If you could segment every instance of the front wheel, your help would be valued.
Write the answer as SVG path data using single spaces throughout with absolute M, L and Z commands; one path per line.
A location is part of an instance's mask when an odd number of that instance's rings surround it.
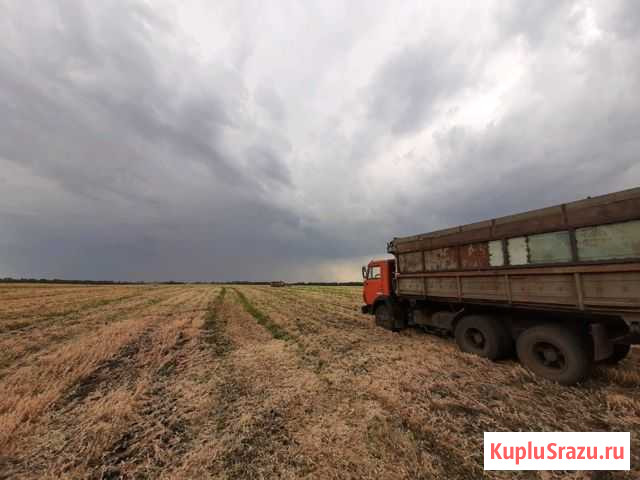
M 375 321 L 377 325 L 388 330 L 395 331 L 401 330 L 406 326 L 403 318 L 401 312 L 397 311 L 400 309 L 394 309 L 385 304 L 380 304 L 375 310 Z
M 375 310 L 375 321 L 376 325 L 386 329 L 391 330 L 393 325 L 393 321 L 391 313 L 391 309 L 386 305 L 379 305 Z
M 537 325 L 526 330 L 518 337 L 516 345 L 518 356 L 522 364 L 531 371 L 540 376 L 564 385 L 572 385 L 586 379 L 589 375 L 593 362 L 593 356 L 586 339 L 577 333 L 565 327 L 558 325 Z

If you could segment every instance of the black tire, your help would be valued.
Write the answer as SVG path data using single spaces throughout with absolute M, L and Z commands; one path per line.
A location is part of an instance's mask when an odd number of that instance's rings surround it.
M 497 318 L 483 315 L 470 315 L 462 318 L 455 327 L 455 333 L 456 343 L 463 352 L 472 353 L 493 360 L 505 357 L 512 351 L 512 340 L 508 330 L 504 324 Z
M 393 318 L 393 314 L 391 308 L 385 304 L 380 304 L 375 310 L 375 323 L 379 326 L 388 330 L 393 330 L 394 322 Z
M 386 304 L 380 304 L 375 310 L 376 325 L 380 326 L 386 329 L 396 332 L 406 328 L 406 313 L 398 306 L 390 306 Z
M 631 349 L 631 346 L 627 344 L 613 344 L 613 352 L 611 356 L 599 362 L 605 365 L 614 365 L 618 363 L 622 360 L 627 357 Z
M 530 328 L 521 333 L 516 342 L 518 356 L 522 364 L 531 371 L 540 376 L 564 385 L 573 385 L 587 378 L 590 374 L 593 363 L 593 352 L 588 339 L 576 332 L 560 325 L 539 325 Z

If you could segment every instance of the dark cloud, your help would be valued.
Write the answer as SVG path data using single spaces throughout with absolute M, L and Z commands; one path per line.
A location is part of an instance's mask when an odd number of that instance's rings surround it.
M 434 109 L 438 107 L 438 101 L 461 88 L 468 79 L 470 66 L 467 59 L 460 58 L 455 47 L 443 45 L 438 39 L 427 36 L 418 43 L 394 53 L 378 70 L 369 89 L 369 121 L 374 124 L 381 123 L 387 125 L 393 135 L 412 133 L 424 126 Z
M 99 2 L 17 2 L 0 5 L 0 192 L 0 274 L 81 278 L 209 280 L 214 279 L 355 279 L 361 257 L 382 254 L 389 238 L 472 221 L 632 186 L 640 180 L 638 157 L 640 149 L 640 53 L 637 2 L 505 2 L 450 10 L 405 4 L 392 10 L 377 2 L 346 8 L 328 3 L 321 9 L 283 9 L 276 6 L 235 5 L 204 12 L 189 4 L 172 7 L 135 1 Z

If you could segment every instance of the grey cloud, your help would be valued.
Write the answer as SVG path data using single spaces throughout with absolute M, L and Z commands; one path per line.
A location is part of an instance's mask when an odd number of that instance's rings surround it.
M 282 124 L 286 117 L 286 108 L 279 94 L 272 88 L 263 85 L 258 88 L 255 95 L 257 103 L 265 109 L 277 124 Z
M 192 52 L 190 32 L 160 6 L 133 1 L 109 2 L 60 1 L 47 3 L 5 3 L 0 6 L 0 166 L 0 264 L 7 274 L 82 278 L 207 280 L 214 279 L 331 279 L 321 266 L 328 262 L 354 262 L 356 258 L 384 253 L 385 242 L 392 237 L 473 221 L 636 185 L 640 180 L 640 93 L 637 2 L 597 3 L 591 10 L 601 34 L 585 40 L 580 29 L 587 15 L 586 4 L 571 2 L 502 2 L 490 8 L 489 24 L 478 26 L 470 15 L 464 31 L 450 31 L 446 25 L 427 25 L 409 41 L 390 20 L 387 9 L 375 7 L 365 21 L 348 19 L 364 7 L 344 9 L 337 35 L 315 30 L 314 13 L 302 7 L 293 14 L 275 5 L 234 9 L 242 28 L 226 37 L 226 19 L 204 34 L 202 58 Z M 464 92 L 485 92 L 483 73 L 492 60 L 519 51 L 523 72 L 513 88 L 499 98 L 500 114 L 481 125 L 457 124 L 447 112 L 465 112 Z M 370 75 L 342 84 L 340 78 L 352 71 L 340 62 L 369 41 L 373 47 L 358 50 L 352 61 L 374 66 Z M 288 39 L 288 30 L 269 32 L 256 18 L 310 26 Z M 291 45 L 287 56 L 275 54 L 270 45 Z M 381 59 L 373 45 L 394 44 Z M 381 32 L 388 36 L 374 44 L 372 38 Z M 298 65 L 312 51 L 314 61 Z M 426 143 L 423 132 L 437 132 Z
M 369 104 L 368 108 L 369 120 L 372 124 L 381 123 L 387 125 L 394 135 L 412 133 L 424 126 L 440 99 L 458 90 L 468 80 L 469 64 L 465 64 L 456 54 L 455 48 L 448 48 L 436 39 L 427 36 L 420 43 L 406 47 L 392 55 L 377 72 L 368 90 Z
M 444 165 L 441 170 L 431 173 L 421 202 L 413 199 L 416 210 L 421 205 L 432 210 L 433 216 L 428 223 L 433 227 L 444 227 L 483 219 L 635 186 L 640 182 L 638 164 L 640 117 L 640 93 L 634 87 L 640 78 L 640 67 L 620 44 L 603 47 L 586 47 L 580 52 L 586 65 L 585 74 L 578 88 L 562 85 L 568 73 L 562 64 L 553 70 L 533 69 L 531 84 L 540 86 L 536 92 L 520 92 L 525 99 L 532 94 L 544 96 L 535 102 L 524 101 L 498 121 L 482 130 L 454 127 L 440 131 L 435 138 Z M 408 232 L 418 228 L 414 221 L 404 226 Z
M 537 1 L 517 0 L 501 0 L 496 6 L 494 10 L 495 17 L 504 34 L 509 35 L 523 35 L 531 45 L 537 46 L 546 40 L 553 40 L 554 36 L 550 35 L 557 26 L 558 21 L 569 21 L 568 16 L 574 3 L 568 0 L 541 0 Z M 504 36 L 499 38 L 504 41 Z
M 25 25 L 15 32 L 23 36 L 24 62 L 37 68 L 37 73 L 16 68 L 11 56 L 3 58 L 0 74 L 9 99 L 8 125 L 0 141 L 0 153 L 10 160 L 31 164 L 77 192 L 114 189 L 155 167 L 155 150 L 162 149 L 184 161 L 199 161 L 210 167 L 215 177 L 225 182 L 247 187 L 255 183 L 224 150 L 219 141 L 225 128 L 237 128 L 246 97 L 241 78 L 219 67 L 178 70 L 189 61 L 178 53 L 157 46 L 168 33 L 164 24 L 149 9 L 140 7 L 115 9 L 92 16 L 87 14 L 88 5 L 78 4 L 79 10 L 69 7 L 71 14 L 52 8 L 51 17 L 62 20 L 62 28 L 55 29 L 51 18 L 32 38 L 32 30 Z M 175 63 L 173 71 L 163 67 L 163 54 Z M 51 58 L 41 59 L 44 48 L 52 53 Z M 123 177 L 120 173 L 123 169 L 129 173 Z M 136 184 L 124 185 L 132 190 Z
M 277 153 L 265 146 L 253 146 L 247 150 L 247 157 L 258 175 L 281 184 L 291 185 L 290 172 L 286 167 L 279 159 Z
M 636 37 L 640 35 L 640 30 L 638 27 L 640 24 L 640 5 L 638 2 L 625 0 L 612 0 L 598 5 L 598 11 L 600 18 L 602 28 L 620 37 L 625 38 Z

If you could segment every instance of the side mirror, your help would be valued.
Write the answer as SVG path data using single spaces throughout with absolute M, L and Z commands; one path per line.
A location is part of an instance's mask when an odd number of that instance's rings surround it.
M 367 267 L 363 266 L 362 269 L 362 275 L 363 279 L 366 279 L 367 275 Z

